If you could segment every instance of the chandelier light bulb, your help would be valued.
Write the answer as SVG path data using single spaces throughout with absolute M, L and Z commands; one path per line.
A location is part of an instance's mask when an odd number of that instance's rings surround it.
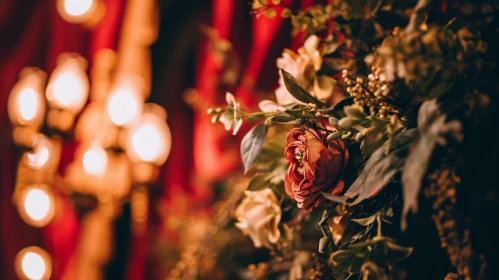
M 53 72 L 50 78 L 46 93 L 47 99 L 51 106 L 73 112 L 75 114 L 79 112 L 87 101 L 89 88 L 89 81 L 85 71 L 85 60 L 80 56 L 76 54 L 64 54 L 62 61 Z
M 65 0 L 64 3 L 64 8 L 65 12 L 71 16 L 81 16 L 88 12 L 92 7 L 93 1 L 94 0 Z
M 40 102 L 36 93 L 34 89 L 30 87 L 24 89 L 20 92 L 18 101 L 19 103 L 20 114 L 23 120 L 26 121 L 31 121 L 35 116 L 37 112 L 37 103 Z
M 49 212 L 51 205 L 50 199 L 47 193 L 42 190 L 38 189 L 31 189 L 27 194 L 24 201 L 24 207 L 26 211 L 30 218 L 37 221 L 41 220 L 45 218 Z
M 92 27 L 99 22 L 102 18 L 105 12 L 105 10 L 101 0 L 57 0 L 57 8 L 60 15 L 63 19 L 70 23 L 81 24 L 88 27 Z
M 29 125 L 37 127 L 42 123 L 45 111 L 45 100 L 42 93 L 45 80 L 45 73 L 37 68 L 25 68 L 21 73 L 21 77 L 18 83 L 13 88 L 9 96 L 8 105 L 8 112 L 11 122 L 15 125 Z
M 24 249 L 19 252 L 16 257 L 15 264 L 16 262 L 16 272 L 20 279 L 41 280 L 49 279 L 52 271 L 52 266 L 50 257 L 48 253 L 44 250 L 36 246 L 32 246 Z
M 42 227 L 46 225 L 51 222 L 54 216 L 55 211 L 54 206 L 54 199 L 52 194 L 45 186 L 41 185 L 42 186 L 32 186 L 23 191 L 21 196 L 21 200 L 19 206 L 19 212 L 21 217 L 26 223 L 35 227 Z
M 161 115 L 167 116 L 165 110 L 156 104 L 146 104 L 149 108 L 153 108 L 156 110 L 149 110 L 143 115 L 141 117 L 137 124 L 129 131 L 127 152 L 129 152 L 132 160 L 150 163 L 157 165 L 162 165 L 170 153 L 171 145 L 171 134 L 167 124 L 166 123 L 166 118 Z M 159 109 L 165 113 L 159 114 L 154 114 Z
M 37 169 L 41 168 L 45 166 L 49 160 L 50 156 L 50 152 L 52 147 L 50 141 L 43 135 L 39 134 L 36 139 L 34 143 L 31 151 L 26 153 L 27 162 L 30 167 Z
M 138 128 L 135 132 L 132 137 L 132 146 L 135 151 L 140 159 L 145 162 L 153 162 L 157 159 L 160 154 L 161 149 L 162 141 L 159 131 L 150 123 L 145 123 Z
M 110 94 L 107 103 L 106 108 L 109 116 L 111 120 L 115 125 L 120 126 L 127 126 L 137 119 L 141 113 L 142 107 L 142 98 L 141 98 L 138 85 L 129 80 L 122 79 L 114 88 Z
M 83 162 L 83 167 L 86 173 L 90 175 L 99 176 L 103 176 L 106 170 L 108 162 L 108 157 L 106 151 L 101 147 L 95 144 L 88 149 L 84 152 L 82 160 Z
M 45 273 L 46 269 L 45 262 L 41 256 L 37 254 L 32 252 L 27 252 L 24 256 L 22 260 L 22 268 L 25 275 L 31 279 L 41 279 Z

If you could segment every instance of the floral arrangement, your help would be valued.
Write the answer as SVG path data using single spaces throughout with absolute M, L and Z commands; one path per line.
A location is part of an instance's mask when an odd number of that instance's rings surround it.
M 306 33 L 304 45 L 296 51 L 285 49 L 277 62 L 279 78 L 274 101 L 264 100 L 259 103 L 260 111 L 250 112 L 244 109 L 229 92 L 226 96 L 227 106 L 208 110 L 213 122 L 220 122 L 236 135 L 245 121 L 256 124 L 242 139 L 240 151 L 245 172 L 250 178 L 244 197 L 235 211 L 236 227 L 251 238 L 255 246 L 270 249 L 272 258 L 268 262 L 251 265 L 252 278 L 267 278 L 279 271 L 292 279 L 493 279 L 497 274 L 490 265 L 498 256 L 485 247 L 497 248 L 497 241 L 480 240 L 486 229 L 478 212 L 487 211 L 489 217 L 498 217 L 497 184 L 490 172 L 497 149 L 489 147 L 491 155 L 484 155 L 480 144 L 492 146 L 497 137 L 482 133 L 490 126 L 497 127 L 496 106 L 498 84 L 497 61 L 498 3 L 491 1 L 436 1 L 334 0 L 302 10 L 294 10 L 283 1 L 255 0 L 252 6 L 256 15 L 290 17 L 295 33 Z M 315 248 L 306 247 L 310 242 L 309 230 L 318 231 L 322 235 L 313 241 Z M 445 256 L 432 266 L 427 256 Z M 285 270 L 278 263 L 289 263 Z

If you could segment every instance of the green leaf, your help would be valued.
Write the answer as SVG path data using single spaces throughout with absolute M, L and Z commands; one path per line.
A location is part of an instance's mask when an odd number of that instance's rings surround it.
M 417 136 L 418 131 L 414 128 L 402 132 L 393 138 L 392 150 L 387 154 L 385 154 L 387 145 L 389 145 L 388 141 L 375 151 L 366 163 L 361 173 L 343 196 L 344 198 L 345 204 L 357 204 L 376 195 L 383 187 L 387 185 L 392 178 L 401 168 L 404 164 L 405 158 L 408 153 L 410 145 Z M 329 199 L 326 195 L 325 197 Z M 349 198 L 351 202 L 348 201 Z
M 331 254 L 330 260 L 334 263 L 333 264 L 340 266 L 345 263 L 350 261 L 355 255 L 352 251 L 346 250 L 339 250 Z
M 386 127 L 376 127 L 374 122 L 371 120 L 371 127 L 365 130 L 363 139 L 361 145 L 362 154 L 368 157 L 370 156 L 383 145 L 387 138 L 385 134 Z
M 256 174 L 251 180 L 249 184 L 247 189 L 251 191 L 256 191 L 264 189 L 269 187 L 270 185 L 270 183 L 268 181 L 268 174 L 262 173 L 258 173 L 260 174 Z
M 323 113 L 329 115 L 338 119 L 340 119 L 345 116 L 344 109 L 344 107 L 348 105 L 352 105 L 354 103 L 352 95 L 340 101 L 331 108 L 320 110 L 322 114 Z
M 373 262 L 367 262 L 362 265 L 361 270 L 366 277 L 362 278 L 365 280 L 387 280 L 388 278 L 383 271 L 378 265 Z
M 385 242 L 385 244 L 386 252 L 385 257 L 387 261 L 399 261 L 403 259 L 407 258 L 412 254 L 413 248 L 409 247 L 404 247 L 396 244 L 392 241 L 391 240 L 387 242 Z
M 351 219 L 351 221 L 353 221 L 363 226 L 367 226 L 373 223 L 376 219 L 376 217 L 377 213 L 373 215 L 372 215 L 369 217 L 358 219 Z
M 328 193 L 322 192 L 323 197 L 327 199 L 340 204 L 344 204 L 348 205 L 352 204 L 356 197 L 352 198 L 347 197 L 343 196 L 330 194 Z
M 322 253 L 326 253 L 327 249 L 327 245 L 328 246 L 330 242 L 329 238 L 324 236 L 319 241 L 319 245 L 318 252 Z
M 330 259 L 333 264 L 340 267 L 341 268 L 346 270 L 350 273 L 359 273 L 363 262 L 362 258 L 358 257 L 354 252 L 347 250 L 340 250 L 331 254 L 331 255 Z
M 407 227 L 405 218 L 409 211 L 417 212 L 418 208 L 418 199 L 422 182 L 425 175 L 434 149 L 437 143 L 445 144 L 445 134 L 451 134 L 457 140 L 461 139 L 461 123 L 456 120 L 446 122 L 447 115 L 441 112 L 440 107 L 436 100 L 430 100 L 423 103 L 418 112 L 418 128 L 420 131 L 420 135 L 413 147 L 412 151 L 405 161 L 402 174 L 403 196 L 404 203 L 402 212 L 401 223 L 402 231 Z
M 295 117 L 284 112 L 279 112 L 277 115 L 271 118 L 271 121 L 275 123 L 284 124 L 295 124 L 299 122 Z
M 281 69 L 281 71 L 284 81 L 285 86 L 290 93 L 294 97 L 298 100 L 307 104 L 311 103 L 316 105 L 320 108 L 324 107 L 324 103 L 321 102 L 311 95 L 297 84 L 296 79 L 290 74 L 283 69 Z
M 259 124 L 251 129 L 243 138 L 241 144 L 241 155 L 245 172 L 246 173 L 251 167 L 255 162 L 262 149 L 262 147 L 265 138 L 268 132 L 268 126 L 264 124 Z
M 429 161 L 435 146 L 436 146 L 436 141 L 434 137 L 424 134 L 422 134 L 417 141 L 411 153 L 407 158 L 403 167 L 402 177 L 403 189 L 403 197 L 404 201 L 402 219 L 401 227 L 405 230 L 406 226 L 405 217 L 409 211 L 417 212 L 418 204 L 418 199 L 420 190 L 424 175 L 428 167 Z

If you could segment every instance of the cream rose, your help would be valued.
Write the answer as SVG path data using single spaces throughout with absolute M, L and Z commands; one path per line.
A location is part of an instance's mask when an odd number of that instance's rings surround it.
M 281 209 L 279 206 L 278 200 L 274 193 L 269 189 L 266 189 L 258 191 L 245 191 L 246 196 L 238 207 L 235 212 L 235 216 L 238 221 L 236 225 L 245 235 L 249 235 L 256 247 L 261 247 L 263 246 L 269 248 L 278 241 L 280 234 L 278 227 L 281 217 Z
M 288 49 L 283 50 L 282 57 L 277 59 L 277 67 L 284 70 L 296 78 L 297 84 L 321 101 L 327 100 L 332 94 L 334 89 L 335 81 L 332 77 L 321 75 L 317 75 L 317 71 L 320 70 L 322 63 L 322 54 L 318 49 L 320 40 L 318 36 L 312 35 L 308 37 L 303 46 L 298 49 L 298 54 Z M 277 103 L 281 105 L 286 105 L 292 103 L 302 103 L 293 97 L 285 87 L 283 78 L 281 73 L 279 70 L 279 87 L 275 91 Z

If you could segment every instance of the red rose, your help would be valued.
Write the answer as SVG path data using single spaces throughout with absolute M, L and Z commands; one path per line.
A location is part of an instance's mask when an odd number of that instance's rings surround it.
M 336 194 L 340 194 L 344 188 L 344 183 L 342 179 L 342 173 L 348 159 L 348 151 L 346 145 L 342 140 L 338 139 L 331 141 L 326 140 L 328 132 L 320 129 L 302 128 L 295 128 L 288 133 L 287 144 L 285 150 L 285 156 L 288 161 L 289 166 L 285 180 L 285 189 L 288 195 L 296 200 L 299 208 L 303 208 L 308 212 L 319 205 L 323 200 L 321 192 Z M 319 121 L 326 130 L 336 130 L 323 118 Z

